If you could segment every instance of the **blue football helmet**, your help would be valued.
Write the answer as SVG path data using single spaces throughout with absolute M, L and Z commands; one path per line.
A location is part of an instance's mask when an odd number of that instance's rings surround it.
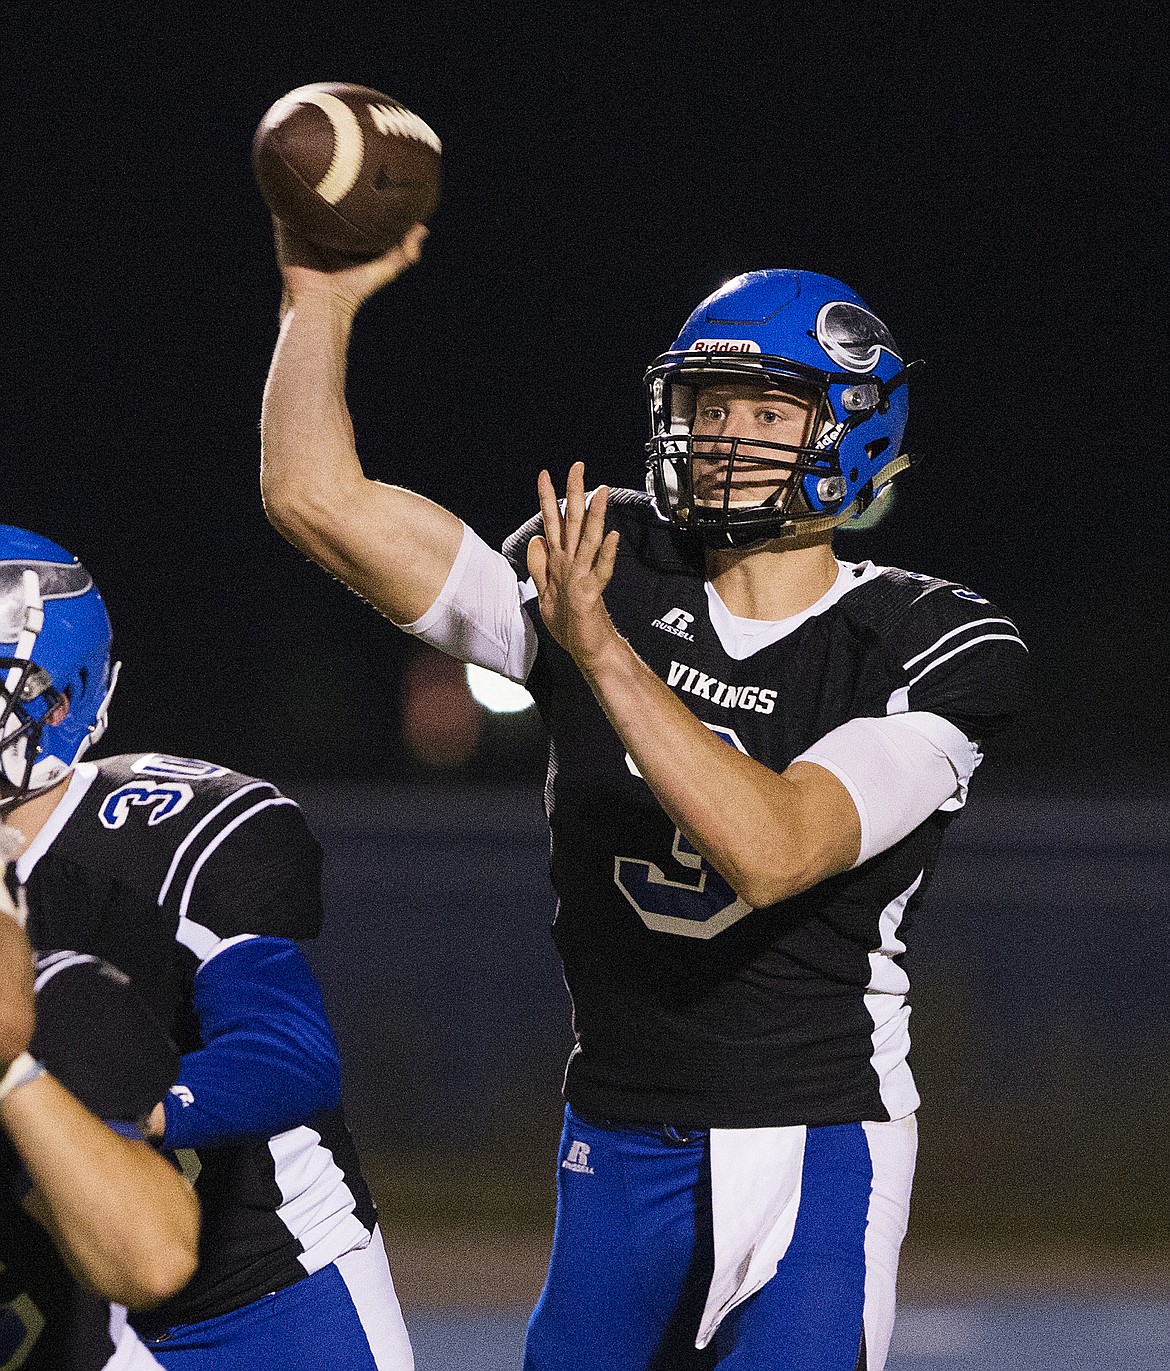
M 907 417 L 906 366 L 887 328 L 849 287 L 830 277 L 804 271 L 774 269 L 750 272 L 731 280 L 697 306 L 669 351 L 658 357 L 644 375 L 650 402 L 651 438 L 647 446 L 647 488 L 662 515 L 677 527 L 696 533 L 710 546 L 745 546 L 767 539 L 804 537 L 860 519 L 889 488 L 891 478 L 910 464 L 899 449 Z M 704 385 L 753 382 L 807 399 L 811 412 L 810 432 L 802 445 L 723 435 L 693 438 L 697 394 Z M 761 472 L 775 471 L 775 488 L 762 499 L 744 502 L 733 499 L 733 477 L 751 471 L 758 487 Z M 693 465 L 695 457 L 719 463 L 720 498 L 696 498 Z
M 111 628 L 105 605 L 88 572 L 75 557 L 46 538 L 12 526 L 0 525 L 0 810 L 10 808 L 60 780 L 105 731 L 108 706 L 119 668 L 110 662 Z

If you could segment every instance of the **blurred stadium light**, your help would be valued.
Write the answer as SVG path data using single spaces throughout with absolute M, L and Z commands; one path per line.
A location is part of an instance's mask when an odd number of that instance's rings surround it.
M 494 672 L 469 663 L 465 669 L 467 683 L 474 700 L 490 712 L 498 714 L 510 714 L 522 712 L 534 705 L 533 697 L 524 687 Z

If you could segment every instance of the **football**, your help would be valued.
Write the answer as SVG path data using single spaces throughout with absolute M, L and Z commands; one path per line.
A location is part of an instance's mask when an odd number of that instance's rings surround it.
M 427 223 L 439 202 L 441 142 L 422 119 L 387 94 L 355 84 L 325 82 L 298 87 L 271 105 L 254 132 L 252 166 L 263 198 L 276 218 L 319 251 L 319 263 L 332 269 L 376 257 L 395 245 L 415 222 Z

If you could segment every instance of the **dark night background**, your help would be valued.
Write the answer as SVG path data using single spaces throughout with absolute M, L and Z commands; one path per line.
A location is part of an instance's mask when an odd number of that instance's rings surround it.
M 1018 618 L 1037 665 L 1033 711 L 989 766 L 1031 773 L 1154 774 L 1166 763 L 1163 436 L 1166 349 L 1155 250 L 1164 227 L 1164 178 L 1154 172 L 1164 116 L 1142 67 L 1143 6 L 1077 29 L 1053 7 L 1019 16 L 922 4 L 800 10 L 754 3 L 718 7 L 685 2 L 632 7 L 360 5 L 114 6 L 99 17 L 56 6 L 16 19 L 7 86 L 7 359 L 3 368 L 4 520 L 49 533 L 85 559 L 108 598 L 125 667 L 119 702 L 121 744 L 199 753 L 279 776 L 395 777 L 413 769 L 395 727 L 399 665 L 413 647 L 283 543 L 262 519 L 257 484 L 259 400 L 277 325 L 278 288 L 264 209 L 250 175 L 250 135 L 271 100 L 309 79 L 352 79 L 390 92 L 421 113 L 444 138 L 444 198 L 422 264 L 365 310 L 357 332 L 350 391 L 368 472 L 423 489 L 497 542 L 535 509 L 535 472 L 585 457 L 590 478 L 640 486 L 645 422 L 641 374 L 701 298 L 736 272 L 759 266 L 807 266 L 847 279 L 927 367 L 913 387 L 907 447 L 925 462 L 900 483 L 898 515 L 873 534 L 842 541 L 843 552 L 964 580 Z
M 1142 799 L 1147 850 L 1165 842 L 1157 799 L 1167 767 L 1166 408 L 1164 111 L 1150 72 L 1161 7 L 1119 5 L 1081 21 L 1074 6 L 837 5 L 646 3 L 628 7 L 261 3 L 246 7 L 127 5 L 86 13 L 51 5 L 9 20 L 4 207 L 7 269 L 0 520 L 43 531 L 81 556 L 105 591 L 124 668 L 108 746 L 204 756 L 300 786 L 327 827 L 323 783 L 532 782 L 541 749 L 496 725 L 461 773 L 429 769 L 405 748 L 398 719 L 401 672 L 418 648 L 283 542 L 264 520 L 258 495 L 258 414 L 280 297 L 267 218 L 249 168 L 252 130 L 271 101 L 306 81 L 347 79 L 390 92 L 424 117 L 444 139 L 444 195 L 422 262 L 360 315 L 349 382 L 359 447 L 370 475 L 412 486 L 452 508 L 496 544 L 535 510 L 535 474 L 584 458 L 591 481 L 640 486 L 646 411 L 640 376 L 699 300 L 737 272 L 760 266 L 810 267 L 848 280 L 925 368 L 913 385 L 906 447 L 924 462 L 900 480 L 895 515 L 873 533 L 840 539 L 840 552 L 965 581 L 1017 619 L 1033 654 L 1036 688 L 1029 712 L 987 759 L 987 793 L 1034 798 L 1051 833 L 1092 846 L 1099 798 L 1123 857 L 1129 804 Z M 980 963 L 984 990 L 1012 999 L 1012 937 L 1053 1001 L 1090 982 L 1116 928 L 1130 929 L 1129 949 L 1111 964 L 1118 997 L 1069 1025 L 1044 1089 L 1063 1133 L 1075 1090 L 1056 1086 L 1086 1032 L 1101 1051 L 1100 1077 L 1170 1079 L 1157 1032 L 1166 923 L 1152 902 L 1136 935 L 1131 906 L 1100 904 L 1071 945 L 1041 892 L 1031 912 L 1004 918 L 1004 961 Z M 1099 1024 L 1142 1018 L 1142 1056 L 1108 1061 Z M 946 1039 L 956 1003 L 926 983 L 921 1018 Z M 925 1066 L 953 1098 L 961 1033 Z M 1004 1156 L 1052 1174 L 1024 1124 Z M 1101 1122 L 1117 1102 L 1102 1086 L 1086 1156 L 1109 1153 Z M 974 1100 L 952 1098 L 941 1133 L 960 1139 Z M 1016 1020 L 998 1023 L 998 1069 L 1010 1076 Z M 1033 805 L 1013 802 L 994 811 L 1018 833 L 1032 825 Z M 533 1087 L 555 1129 L 556 1066 Z M 1078 1228 L 1083 1236 L 1113 1204 L 1100 1185 Z M 1080 867 L 1065 865 L 1051 883 L 1088 890 Z M 977 855 L 984 896 L 997 880 L 995 858 Z M 1011 1110 L 1037 1095 L 1016 1079 Z M 557 987 L 550 1012 L 568 1034 Z

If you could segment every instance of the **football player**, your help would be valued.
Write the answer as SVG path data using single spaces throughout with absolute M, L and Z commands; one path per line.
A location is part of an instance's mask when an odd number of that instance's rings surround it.
M 159 1367 L 126 1323 L 126 1306 L 149 1307 L 179 1290 L 195 1269 L 199 1223 L 197 1202 L 183 1175 L 143 1140 L 142 1117 L 177 1078 L 178 1051 L 130 989 L 126 978 L 95 958 L 62 952 L 34 959 L 7 886 L 0 883 L 0 1366 L 36 1371 Z M 0 824 L 0 842 L 16 835 Z
M 459 518 L 412 492 L 364 478 L 344 397 L 351 320 L 360 303 L 418 258 L 425 232 L 419 227 L 381 260 L 328 275 L 285 263 L 285 315 L 264 398 L 262 487 L 269 517 L 284 535 L 405 629 L 444 650 L 528 685 L 552 736 L 547 802 L 558 910 L 552 931 L 573 1000 L 576 1043 L 568 1063 L 557 1220 L 548 1280 L 528 1327 L 528 1371 L 635 1371 L 714 1367 L 881 1371 L 893 1326 L 895 1276 L 915 1165 L 917 1093 L 908 1063 L 906 941 L 948 824 L 963 805 L 981 746 L 1018 708 L 1026 650 L 1011 619 L 972 590 L 944 579 L 837 557 L 833 531 L 876 514 L 902 468 L 909 368 L 885 325 L 846 284 L 812 272 L 768 269 L 739 276 L 702 302 L 646 374 L 650 413 L 646 493 L 600 488 L 587 497 L 582 465 L 572 466 L 561 502 L 546 471 L 538 479 L 540 513 L 494 553 Z
M 103 958 L 122 970 L 183 1051 L 178 1080 L 150 1109 L 151 1132 L 184 1157 L 204 1207 L 197 1274 L 182 1292 L 132 1321 L 161 1364 L 190 1371 L 236 1367 L 299 1371 L 339 1364 L 381 1371 L 409 1371 L 413 1360 L 372 1205 L 340 1108 L 340 1065 L 318 986 L 294 940 L 315 936 L 321 921 L 320 852 L 298 807 L 271 784 L 203 761 L 151 753 L 81 760 L 103 732 L 118 669 L 110 664 L 110 625 L 104 604 L 84 565 L 49 539 L 0 525 L 0 808 L 26 844 L 14 867 L 27 899 L 29 936 L 36 947 L 68 948 Z

